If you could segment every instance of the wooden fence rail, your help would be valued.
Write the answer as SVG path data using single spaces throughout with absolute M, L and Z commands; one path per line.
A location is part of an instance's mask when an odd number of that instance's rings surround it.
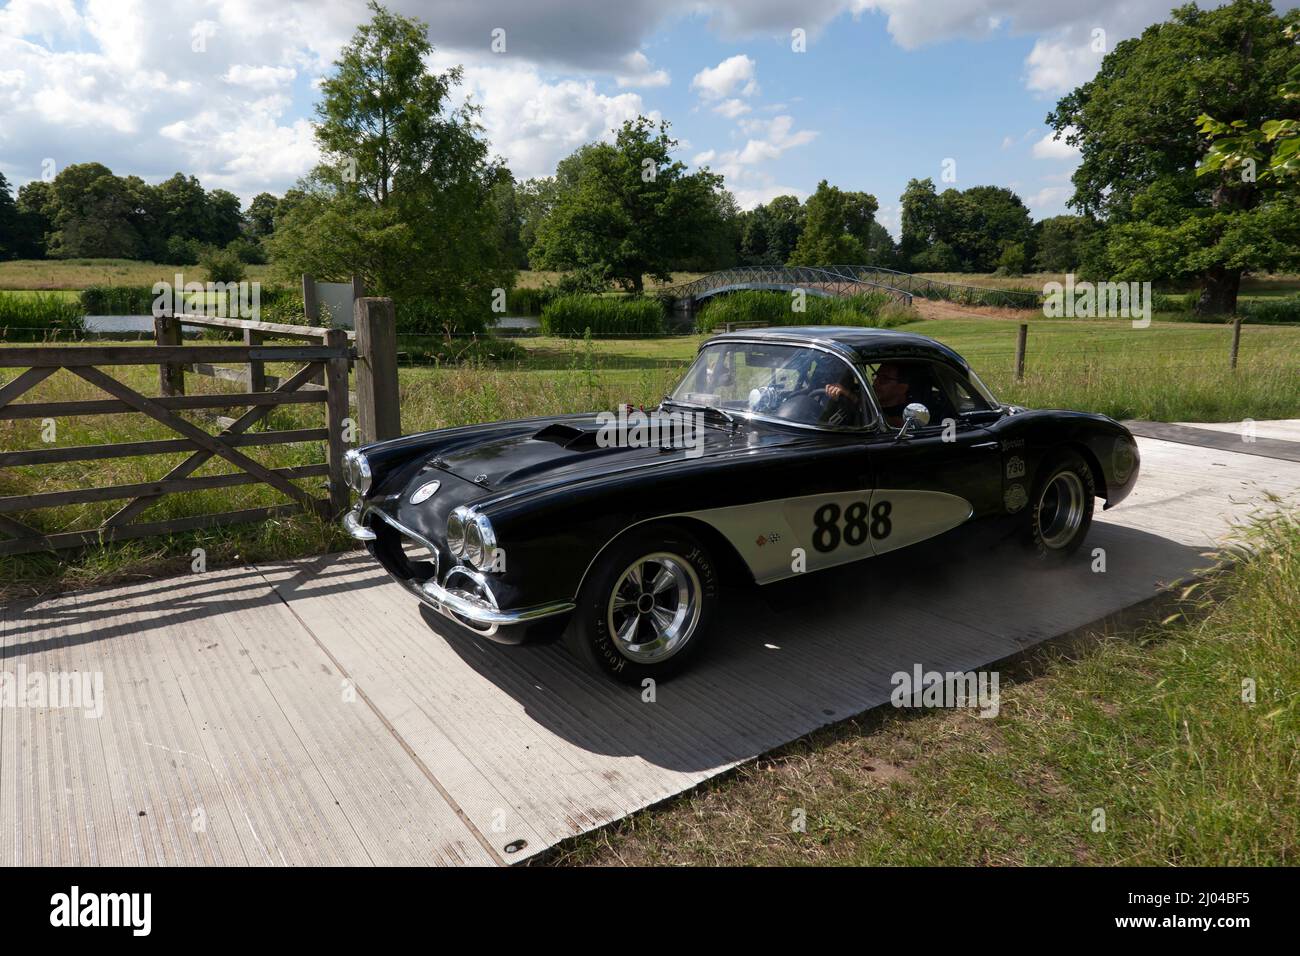
M 0 367 L 26 369 L 0 389 L 0 420 L 8 420 L 136 412 L 152 418 L 180 436 L 168 439 L 0 452 L 0 467 L 27 466 L 191 451 L 191 455 L 155 481 L 0 497 L 0 529 L 11 537 L 0 541 L 0 555 L 28 553 L 252 521 L 309 511 L 331 518 L 347 508 L 348 494 L 343 472 L 344 430 L 348 409 L 348 367 L 353 355 L 343 330 L 327 330 L 319 346 L 138 346 L 0 347 Z M 133 519 L 166 494 L 266 483 L 290 499 L 288 504 L 141 523 Z M 307 363 L 271 390 L 187 396 L 183 394 L 184 365 L 253 361 Z M 17 513 L 124 498 L 126 503 L 93 530 L 45 534 L 10 516 Z M 16 402 L 20 397 L 61 368 L 106 392 L 110 398 L 59 402 Z M 325 441 L 327 452 L 324 463 L 272 469 L 249 457 L 243 449 L 305 441 Z M 276 406 L 307 403 L 325 405 L 325 427 L 248 432 Z M 151 398 L 102 370 L 106 367 L 157 365 L 161 382 L 175 386 L 173 393 Z M 177 414 L 181 410 L 239 407 L 250 407 L 215 435 Z M 221 458 L 240 469 L 230 474 L 194 477 L 193 473 L 212 458 Z M 327 477 L 328 495 L 322 499 L 294 483 L 299 479 Z M 303 390 L 316 377 L 325 382 L 321 390 Z

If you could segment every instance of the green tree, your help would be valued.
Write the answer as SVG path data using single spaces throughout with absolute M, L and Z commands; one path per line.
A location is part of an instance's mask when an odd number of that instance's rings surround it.
M 239 198 L 231 192 L 221 189 L 214 189 L 207 193 L 206 202 L 206 217 L 204 233 L 204 241 L 211 245 L 223 248 L 242 234 L 244 225 L 244 219 Z
M 325 160 L 277 205 L 271 249 L 281 274 L 311 273 L 323 277 L 362 274 L 369 289 L 394 297 L 425 295 L 447 314 L 488 308 L 492 289 L 511 285 L 514 271 L 501 245 L 492 196 L 499 179 L 471 107 L 451 108 L 451 91 L 461 78 L 459 67 L 434 75 L 424 65 L 433 52 L 424 22 L 392 14 L 373 2 L 371 20 L 358 28 L 323 84 L 315 134 Z
M 939 199 L 932 179 L 910 179 L 901 197 L 900 238 L 898 253 L 905 267 L 917 268 L 911 260 L 939 239 L 940 219 Z
M 549 213 L 554 203 L 558 190 L 556 177 L 531 178 L 516 186 L 515 208 L 519 221 L 519 241 L 525 252 L 529 268 L 533 268 L 533 249 L 541 223 Z
M 680 256 L 669 263 L 673 271 L 707 272 L 727 268 L 740 262 L 743 224 L 743 216 L 734 196 L 728 189 L 720 188 L 713 191 L 710 198 L 713 204 L 713 214 L 705 218 L 706 226 L 704 233 L 700 237 L 698 247 L 692 254 Z
M 0 260 L 19 258 L 20 252 L 24 244 L 22 234 L 21 215 L 7 179 L 0 171 Z
M 692 173 L 670 155 L 677 144 L 668 134 L 668 124 L 641 117 L 624 123 L 611 143 L 589 144 L 561 163 L 557 171 L 558 189 L 552 208 L 539 226 L 532 258 L 545 269 L 579 269 L 589 274 L 604 275 L 630 291 L 641 292 L 645 274 L 667 282 L 673 262 L 708 251 L 708 236 L 717 228 L 720 207 L 717 195 L 723 178 L 705 169 Z
M 519 203 L 519 185 L 508 169 L 503 167 L 498 170 L 498 180 L 492 188 L 493 212 L 500 245 L 506 257 L 517 268 L 525 270 L 528 266 L 527 248 L 522 237 L 523 218 Z
M 934 268 L 939 262 L 950 262 L 957 271 L 988 272 L 997 268 L 1005 246 L 1018 243 L 1027 256 L 1032 243 L 1033 228 L 1029 210 L 1011 189 L 994 186 L 977 186 L 961 191 L 951 188 L 936 196 L 933 180 L 910 180 L 902 196 L 900 257 L 918 271 L 947 271 Z M 944 249 L 933 255 L 923 255 L 932 246 L 942 241 Z
M 56 258 L 137 258 L 143 244 L 133 222 L 138 208 L 127 182 L 117 177 L 99 162 L 68 165 L 51 182 L 49 206 L 52 224 L 48 254 Z
M 897 264 L 897 247 L 891 235 L 883 225 L 877 222 L 873 222 L 869 230 L 865 264 L 886 268 L 895 268 Z
M 804 228 L 793 251 L 787 261 L 787 265 L 806 265 L 861 264 L 866 262 L 868 245 L 871 239 L 871 229 L 878 206 L 876 198 L 866 193 L 841 190 L 822 179 L 814 193 L 806 202 Z
M 959 262 L 960 270 L 970 272 L 990 272 L 997 267 L 1004 248 L 1009 244 L 1019 244 L 1023 249 L 1029 245 L 1032 234 L 1032 221 L 1028 208 L 1010 188 L 993 186 L 975 186 L 963 191 L 950 189 L 939 195 L 939 214 L 938 237 L 950 245 Z
M 197 178 L 178 172 L 155 187 L 158 224 L 162 234 L 167 240 L 175 237 L 203 242 L 208 242 L 209 224 L 209 213 L 208 195 Z
M 34 180 L 18 188 L 16 205 L 21 219 L 22 250 L 19 258 L 45 258 L 48 238 L 53 229 L 52 187 L 50 181 Z
M 1085 244 L 1096 229 L 1096 223 L 1088 217 L 1073 215 L 1061 215 L 1045 219 L 1035 224 L 1034 244 L 1036 251 L 1034 261 L 1034 267 L 1043 272 L 1078 272 L 1083 261 Z
M 279 200 L 272 194 L 268 192 L 263 192 L 256 195 L 250 203 L 246 215 L 248 231 L 254 237 L 260 239 L 271 235 L 274 230 L 276 213 Z
M 1116 278 L 1193 281 L 1200 286 L 1198 312 L 1221 313 L 1234 310 L 1241 277 L 1246 270 L 1281 267 L 1295 263 L 1296 203 L 1273 181 L 1246 178 L 1230 165 L 1221 164 L 1199 177 L 1196 170 L 1213 148 L 1197 127 L 1203 114 L 1232 129 L 1259 129 L 1267 121 L 1296 115 L 1296 106 L 1280 92 L 1298 61 L 1297 49 L 1286 29 L 1300 21 L 1296 10 L 1279 16 L 1265 0 L 1236 0 L 1218 9 L 1200 10 L 1194 3 L 1174 9 L 1168 22 L 1151 26 L 1138 37 L 1118 44 L 1104 59 L 1095 78 L 1063 97 L 1046 121 L 1081 153 L 1071 206 L 1107 220 L 1105 259 Z

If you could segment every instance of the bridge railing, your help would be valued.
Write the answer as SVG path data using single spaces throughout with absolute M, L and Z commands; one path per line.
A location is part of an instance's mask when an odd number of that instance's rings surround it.
M 870 289 L 885 292 L 908 306 L 916 296 L 935 301 L 951 301 L 963 304 L 999 306 L 1024 309 L 1039 309 L 1042 304 L 1042 293 L 1034 290 L 1001 289 L 936 280 L 879 266 L 841 264 L 825 266 L 782 266 L 778 265 L 738 266 L 714 272 L 687 283 L 665 289 L 664 293 L 683 300 L 694 300 L 724 291 L 744 289 L 783 289 L 802 287 L 815 294 L 832 295 L 849 295 Z
M 1042 307 L 1043 294 L 1035 290 L 993 288 L 938 280 L 877 266 L 851 265 L 824 266 L 827 271 L 893 286 L 931 301 L 955 301 L 963 304 L 1005 306 L 1013 308 L 1037 309 Z
M 832 269 L 808 266 L 739 266 L 711 273 L 691 282 L 665 289 L 664 293 L 679 299 L 693 300 L 723 291 L 749 289 L 801 288 L 818 295 L 850 295 L 866 291 L 884 292 L 903 304 L 911 305 L 912 293 L 883 281 L 881 277 L 852 274 L 845 269 Z

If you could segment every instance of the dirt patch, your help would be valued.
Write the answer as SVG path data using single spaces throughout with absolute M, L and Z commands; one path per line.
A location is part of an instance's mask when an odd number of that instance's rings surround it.
M 1041 314 L 1034 310 L 1026 310 L 1003 307 L 965 305 L 944 301 L 933 301 L 918 297 L 913 299 L 913 306 L 923 319 L 986 318 L 1012 319 L 1022 321 L 1031 319 Z

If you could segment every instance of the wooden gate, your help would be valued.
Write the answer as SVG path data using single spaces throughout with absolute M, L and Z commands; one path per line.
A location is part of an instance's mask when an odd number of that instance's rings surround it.
M 159 440 L 0 452 L 0 467 L 97 460 L 188 451 L 193 452 L 160 479 L 149 482 L 0 497 L 0 531 L 11 537 L 0 541 L 0 556 L 57 549 L 242 522 L 307 511 L 333 518 L 348 507 L 348 492 L 343 473 L 344 422 L 348 414 L 348 369 L 352 353 L 344 330 L 322 330 L 322 345 L 296 346 L 226 345 L 13 347 L 0 348 L 0 368 L 26 369 L 0 388 L 0 420 L 31 419 L 138 412 L 170 428 L 178 437 Z M 260 483 L 273 487 L 291 500 L 288 504 L 141 523 L 132 520 L 165 494 Z M 267 362 L 307 363 L 272 390 L 196 395 L 177 394 L 175 377 L 194 364 L 236 363 L 260 370 Z M 130 500 L 93 530 L 45 534 L 9 516 L 13 513 L 114 499 Z M 14 401 L 61 368 L 102 389 L 110 398 L 86 401 L 18 403 Z M 267 468 L 240 450 L 248 447 L 324 440 L 327 451 L 325 463 L 284 468 Z M 251 427 L 280 405 L 322 402 L 326 409 L 326 427 L 250 432 Z M 149 398 L 106 372 L 103 367 L 157 365 L 163 395 Z M 226 408 L 252 406 L 215 435 L 176 414 L 183 410 Z M 241 470 L 230 474 L 192 477 L 193 473 L 215 456 L 224 459 Z M 296 479 L 328 476 L 328 498 L 319 498 L 293 483 Z

